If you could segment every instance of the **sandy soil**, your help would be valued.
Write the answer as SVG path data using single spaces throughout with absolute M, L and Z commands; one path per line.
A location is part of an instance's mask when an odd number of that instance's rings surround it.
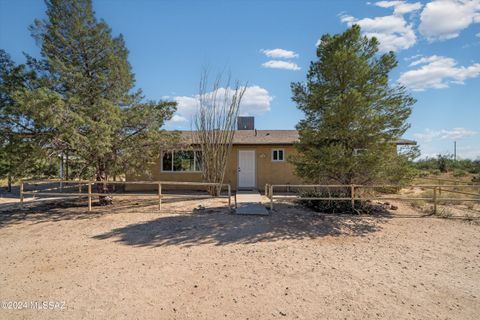
M 405 205 L 391 215 L 376 217 L 325 216 L 289 204 L 278 204 L 273 215 L 265 217 L 232 215 L 227 213 L 223 202 L 217 200 L 195 201 L 164 205 L 164 213 L 158 213 L 153 199 L 147 207 L 144 200 L 131 201 L 121 200 L 109 212 L 97 206 L 91 214 L 86 211 L 84 202 L 75 207 L 50 207 L 46 205 L 24 211 L 0 213 L 0 301 L 55 301 L 65 303 L 64 310 L 18 310 L 0 309 L 0 319 L 286 319 L 477 319 L 480 311 L 480 226 L 469 221 L 421 216 Z M 200 204 L 207 209 L 194 210 Z

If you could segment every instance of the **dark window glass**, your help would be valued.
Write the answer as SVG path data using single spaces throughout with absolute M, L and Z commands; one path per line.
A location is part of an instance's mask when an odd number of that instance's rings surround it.
M 273 152 L 273 160 L 276 160 L 274 161 L 278 160 L 278 152 L 279 151 L 275 150 Z
M 283 154 L 283 150 L 278 150 L 278 160 L 283 161 L 284 157 Z
M 174 171 L 194 171 L 194 155 L 193 151 L 174 151 L 173 170 Z
M 162 170 L 165 171 L 172 171 L 172 153 L 170 150 L 169 152 L 165 152 L 163 156 L 162 163 Z

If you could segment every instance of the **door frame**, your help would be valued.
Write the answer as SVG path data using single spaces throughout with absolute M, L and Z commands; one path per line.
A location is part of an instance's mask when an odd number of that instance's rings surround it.
M 238 149 L 237 152 L 237 169 L 236 167 L 237 175 L 236 173 L 237 179 L 237 189 L 243 189 L 256 188 L 257 186 L 257 172 L 256 167 L 257 163 L 256 156 L 256 150 L 254 149 Z M 254 170 L 254 185 L 252 186 L 244 187 L 240 187 L 240 178 L 239 180 L 240 174 L 239 170 L 240 166 L 240 161 L 239 163 L 240 156 L 239 156 L 241 151 L 253 151 L 254 158 L 253 156 L 254 164 L 253 168 Z

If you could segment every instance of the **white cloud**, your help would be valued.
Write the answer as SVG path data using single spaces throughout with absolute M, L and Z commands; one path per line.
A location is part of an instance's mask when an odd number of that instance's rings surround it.
M 420 2 L 410 3 L 403 1 L 378 1 L 380 2 L 376 2 L 373 4 L 379 7 L 388 8 L 393 7 L 394 9 L 394 14 L 399 15 L 401 15 L 415 11 L 416 11 L 422 8 L 422 4 Z
M 470 137 L 478 134 L 478 132 L 470 130 L 463 128 L 454 128 L 450 130 L 443 129 L 435 131 L 435 130 L 426 129 L 424 133 L 417 133 L 413 136 L 420 141 L 429 142 L 433 140 L 456 140 L 467 137 Z
M 182 116 L 175 114 L 174 114 L 172 118 L 169 121 L 169 122 L 177 124 L 181 123 L 185 123 L 189 121 L 189 120 Z
M 461 66 L 457 66 L 457 62 L 452 58 L 434 55 L 434 56 L 423 57 L 414 61 L 409 66 L 418 68 L 416 69 L 405 72 L 401 74 L 398 81 L 409 88 L 415 91 L 423 91 L 429 88 L 433 88 L 437 89 L 448 88 L 451 83 L 458 84 L 464 84 L 465 79 L 478 77 L 480 74 L 480 65 L 478 62 L 467 67 Z
M 300 70 L 300 67 L 295 63 L 286 61 L 276 60 L 270 60 L 262 64 L 263 67 L 268 68 L 278 69 L 295 70 Z
M 288 50 L 278 48 L 276 49 L 263 49 L 259 51 L 266 55 L 265 56 L 272 58 L 282 58 L 289 59 L 296 58 L 299 56 L 296 52 Z
M 258 115 L 270 111 L 271 102 L 273 98 L 266 89 L 258 86 L 252 86 L 247 88 L 241 102 L 240 111 L 240 115 Z
M 375 5 L 383 7 L 394 7 L 394 15 L 370 18 L 358 19 L 349 15 L 341 15 L 341 22 L 346 23 L 350 26 L 357 23 L 362 29 L 363 34 L 369 37 L 376 37 L 380 42 L 379 47 L 380 51 L 384 52 L 401 50 L 411 48 L 416 42 L 416 37 L 412 24 L 408 24 L 401 13 L 411 12 L 420 9 L 421 5 L 414 3 L 406 3 L 402 1 L 383 1 L 375 3 Z
M 417 54 L 409 57 L 405 57 L 404 60 L 408 62 L 409 61 L 415 60 L 420 58 L 424 55 L 420 54 Z
M 259 115 L 269 111 L 270 109 L 271 102 L 273 98 L 266 89 L 258 86 L 250 86 L 247 87 L 242 99 L 239 111 L 240 115 Z M 193 96 L 185 96 L 165 97 L 173 100 L 177 102 L 177 111 L 169 122 L 169 124 L 176 125 L 185 125 L 189 123 L 197 111 L 199 100 L 199 95 Z M 217 94 L 217 95 L 221 100 L 226 94 L 230 96 L 233 94 L 233 89 L 229 88 L 219 88 Z M 207 93 L 208 95 L 212 93 Z
M 435 0 L 427 3 L 420 16 L 420 23 L 419 30 L 422 35 L 426 37 L 429 41 L 444 40 L 450 39 L 458 37 L 462 30 L 468 28 L 471 24 L 480 23 L 480 0 Z

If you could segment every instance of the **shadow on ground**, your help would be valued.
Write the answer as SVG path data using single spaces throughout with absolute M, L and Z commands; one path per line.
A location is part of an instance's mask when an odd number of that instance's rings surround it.
M 68 220 L 73 220 L 94 219 L 109 214 L 127 213 L 129 212 L 158 213 L 158 201 L 150 199 L 128 200 L 123 199 L 114 201 L 114 205 L 110 206 L 100 206 L 96 198 L 92 204 L 92 212 L 88 211 L 87 198 L 66 198 L 61 199 L 47 200 L 41 198 L 37 201 L 25 202 L 23 209 L 17 204 L 12 205 L 8 204 L 0 205 L 0 228 L 4 227 L 8 225 L 26 222 L 36 223 L 53 222 Z
M 159 214 L 158 205 L 158 200 L 151 197 L 135 199 L 114 199 L 114 204 L 110 206 L 100 206 L 96 198 L 92 204 L 92 211 L 88 212 L 87 202 L 87 198 L 70 198 L 67 197 L 51 200 L 39 198 L 37 201 L 25 202 L 23 209 L 18 204 L 0 204 L 0 228 L 15 224 L 26 223 L 24 222 L 34 223 L 55 222 L 69 220 L 78 220 L 93 219 L 108 215 L 128 213 L 134 214 L 136 213 Z M 166 205 L 181 202 L 185 204 L 183 210 L 176 210 L 177 213 L 191 213 L 198 200 L 172 199 L 167 199 L 162 202 Z M 226 207 L 217 209 L 227 212 Z
M 192 214 L 172 215 L 161 217 L 154 220 L 128 225 L 93 237 L 98 240 L 114 239 L 116 242 L 131 246 L 148 247 L 156 247 L 173 245 L 192 246 L 204 244 L 224 245 L 236 243 L 253 243 L 261 241 L 272 241 L 288 239 L 299 239 L 346 235 L 353 236 L 363 236 L 381 230 L 379 223 L 388 217 L 373 218 L 369 217 L 341 216 L 331 216 L 315 213 L 294 205 L 278 204 L 273 214 L 269 216 L 245 216 L 229 214 L 222 208 L 199 210 Z
M 84 201 L 73 199 L 66 199 L 68 200 L 54 201 L 42 201 L 25 203 L 23 210 L 17 206 L 11 208 L 7 207 L 3 210 L 0 206 L 0 229 L 9 225 L 27 222 L 33 223 L 52 222 L 68 220 L 94 219 L 109 213 L 103 210 L 94 212 L 88 212 Z

